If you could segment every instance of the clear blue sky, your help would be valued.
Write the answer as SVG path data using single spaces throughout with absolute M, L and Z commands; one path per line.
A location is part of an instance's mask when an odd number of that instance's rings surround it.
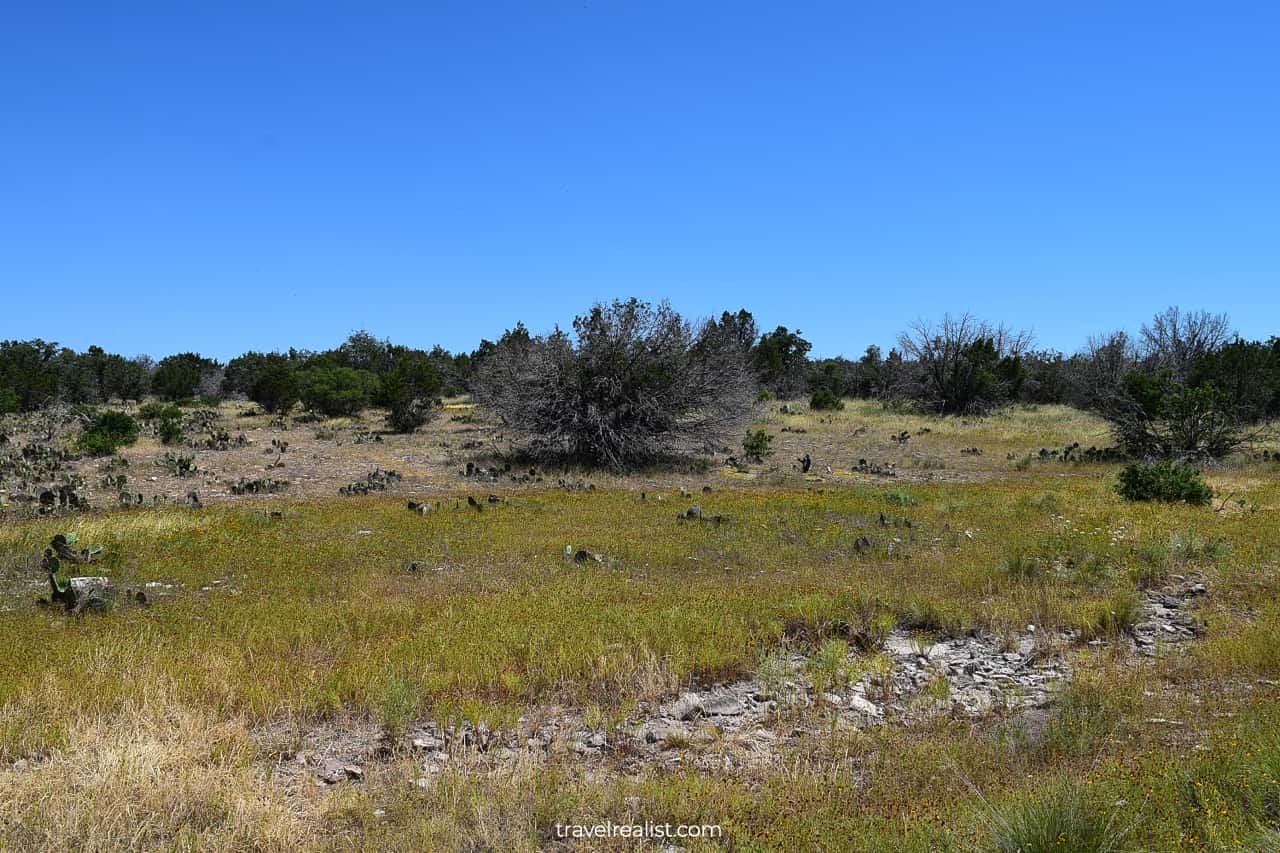
M 875 3 L 635 2 L 48 2 L 8 3 L 0 31 L 0 337 L 46 337 L 80 349 L 94 342 L 126 354 L 194 349 L 224 358 L 250 348 L 329 347 L 360 326 L 407 344 L 467 349 L 520 320 L 540 331 L 612 296 L 666 297 L 687 316 L 749 307 L 763 327 L 800 326 L 822 355 L 857 355 L 867 343 L 888 344 L 909 320 L 965 310 L 1034 330 L 1040 344 L 1072 350 L 1091 332 L 1136 325 L 1167 304 L 1227 311 L 1246 336 L 1280 334 L 1280 5 L 1270 2 Z

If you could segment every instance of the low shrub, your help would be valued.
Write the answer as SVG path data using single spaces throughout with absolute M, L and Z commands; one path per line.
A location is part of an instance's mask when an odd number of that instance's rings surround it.
M 137 422 L 127 414 L 113 410 L 107 410 L 94 415 L 80 436 L 79 445 L 82 450 L 95 456 L 113 455 L 119 447 L 131 445 L 136 441 L 139 431 Z
M 170 418 L 181 418 L 182 413 L 179 406 L 152 401 L 144 404 L 139 408 L 137 416 L 139 420 L 146 421 Z
M 293 365 L 282 359 L 275 359 L 264 366 L 252 379 L 247 390 L 248 398 L 258 404 L 264 411 L 275 414 L 286 414 L 298 400 L 300 394 L 298 372 Z
M 771 443 L 774 438 L 762 429 L 748 432 L 743 444 L 743 448 L 746 458 L 752 461 L 761 462 L 764 458 L 773 454 Z
M 1138 501 L 1185 502 L 1192 505 L 1208 505 L 1212 497 L 1212 489 L 1204 482 L 1198 469 L 1178 463 L 1163 461 L 1154 463 L 1134 462 L 1127 465 L 1119 474 L 1118 493 L 1127 500 Z
M 704 455 L 721 447 L 750 423 L 756 386 L 747 364 L 746 351 L 730 317 L 693 326 L 663 302 L 656 306 L 632 299 L 597 305 L 574 320 L 572 335 L 560 328 L 548 335 L 530 336 L 521 324 L 507 332 L 484 358 L 473 382 L 474 399 L 503 420 L 519 453 L 544 462 L 604 467 L 618 472 Z
M 836 411 L 845 409 L 843 401 L 833 392 L 830 389 L 823 387 L 814 392 L 810 401 L 810 408 L 817 411 Z
M 378 387 L 378 380 L 375 375 L 367 371 L 344 367 L 312 368 L 303 372 L 301 376 L 301 399 L 308 410 L 332 417 L 355 415 L 368 406 Z
M 389 428 L 395 433 L 410 433 L 431 421 L 439 406 L 437 402 L 429 400 L 424 400 L 416 399 L 399 399 L 389 407 L 386 422 Z
M 439 396 L 442 386 L 438 373 L 428 359 L 405 357 L 397 366 L 382 376 L 379 403 L 387 407 L 387 425 L 396 433 L 410 433 L 432 420 L 439 410 L 440 404 Z

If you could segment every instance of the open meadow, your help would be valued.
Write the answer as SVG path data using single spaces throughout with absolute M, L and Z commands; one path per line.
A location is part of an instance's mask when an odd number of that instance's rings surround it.
M 243 415 L 244 405 L 225 403 L 207 421 L 245 440 L 194 452 L 193 469 L 176 472 L 153 436 L 121 451 L 129 483 L 122 490 L 93 459 L 68 460 L 98 511 L 19 518 L 11 504 L 0 531 L 0 847 L 7 849 L 639 849 L 638 840 L 567 837 L 558 824 L 715 824 L 720 835 L 670 841 L 685 849 L 1012 850 L 1032 837 L 1070 849 L 1171 850 L 1280 849 L 1280 603 L 1280 465 L 1240 453 L 1205 473 L 1217 496 L 1208 507 L 1123 501 L 1115 490 L 1118 465 L 1086 453 L 1109 442 L 1105 422 L 1064 406 L 1017 406 L 983 418 L 924 418 L 857 401 L 834 413 L 774 402 L 759 407 L 756 426 L 772 436 L 770 455 L 630 475 L 506 466 L 503 434 L 463 399 L 417 434 L 376 436 L 359 418 L 322 421 Z M 40 556 L 57 534 L 72 534 L 70 574 L 108 578 L 102 607 L 74 613 L 36 603 L 50 592 Z M 290 481 L 273 495 L 234 495 L 230 485 L 263 476 Z M 141 493 L 141 506 L 119 507 L 115 492 Z M 368 494 L 338 493 L 350 484 L 378 482 Z

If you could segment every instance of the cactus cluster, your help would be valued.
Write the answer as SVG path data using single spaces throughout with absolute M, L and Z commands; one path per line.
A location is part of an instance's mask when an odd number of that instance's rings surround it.
M 18 510 L 20 514 L 33 514 L 46 515 L 86 510 L 90 508 L 89 501 L 79 492 L 85 485 L 83 478 L 72 470 L 70 463 L 79 457 L 69 452 L 38 443 L 29 443 L 0 454 L 0 511 Z
M 1014 451 L 1007 454 L 1008 461 L 1037 461 L 1043 463 L 1052 461 L 1082 463 L 1100 463 L 1125 461 L 1125 453 L 1118 447 L 1099 448 L 1095 445 L 1082 449 L 1078 441 L 1060 448 L 1040 448 L 1038 453 L 1021 456 Z
M 54 514 L 60 512 L 87 510 L 91 508 L 87 498 L 79 494 L 72 485 L 65 484 L 59 484 L 41 492 L 38 498 L 40 514 L 45 515 Z
M 122 491 L 127 484 L 128 478 L 126 474 L 121 473 L 117 474 L 108 474 L 101 478 L 99 485 L 102 489 L 107 490 Z
M 854 469 L 857 473 L 867 474 L 880 477 L 897 477 L 896 466 L 892 463 L 880 463 L 873 461 L 869 461 L 865 458 L 860 458 Z
M 86 564 L 101 558 L 104 549 L 99 545 L 79 549 L 75 532 L 54 535 L 40 560 L 40 569 L 46 573 L 50 587 L 50 596 L 37 601 L 44 607 L 60 603 L 67 612 L 78 614 L 86 609 L 100 609 L 106 605 L 105 597 L 109 589 L 109 582 L 104 577 L 59 577 L 64 564 Z
M 141 492 L 133 493 L 126 491 L 120 491 L 118 498 L 119 505 L 123 507 L 139 507 L 147 505 L 158 506 L 166 504 L 169 499 L 167 495 L 157 494 L 152 496 L 149 502 Z
M 458 472 L 461 477 L 484 483 L 498 483 L 502 477 L 507 477 L 512 483 L 527 484 L 542 482 L 543 477 L 536 468 L 531 467 L 524 471 L 515 471 L 511 463 L 495 464 L 491 467 L 484 467 L 469 461 L 463 470 Z
M 248 445 L 248 440 L 242 432 L 233 436 L 225 429 L 219 426 L 214 426 L 209 428 L 203 439 L 192 442 L 190 446 L 198 448 L 219 451 L 224 451 Z
M 233 495 L 260 494 L 267 494 L 276 493 L 284 490 L 290 485 L 288 480 L 264 478 L 249 479 L 242 477 L 236 482 L 229 484 L 229 490 Z
M 695 504 L 677 515 L 677 520 L 684 521 L 701 521 L 709 523 L 715 526 L 719 526 L 726 523 L 730 520 L 728 516 L 719 513 L 709 514 L 704 514 L 700 506 Z
M 194 454 L 179 454 L 167 451 L 158 462 L 160 466 L 173 475 L 180 477 L 188 477 L 193 476 L 200 470 L 196 467 Z
M 66 470 L 69 463 L 78 458 L 73 454 L 64 450 L 59 450 L 44 444 L 28 443 L 19 448 L 0 455 L 0 480 L 13 481 L 27 485 L 52 479 Z
M 289 443 L 283 439 L 273 438 L 271 442 L 271 447 L 265 450 L 264 453 L 269 454 L 275 454 L 275 459 L 266 466 L 267 470 L 286 467 L 282 459 L 283 455 L 288 449 Z
M 375 492 L 387 490 L 388 486 L 403 479 L 396 470 L 383 470 L 377 466 L 363 479 L 339 488 L 339 495 L 365 495 Z

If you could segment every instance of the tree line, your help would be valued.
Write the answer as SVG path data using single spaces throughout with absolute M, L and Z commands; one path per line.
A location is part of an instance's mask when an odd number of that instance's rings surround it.
M 1031 335 L 964 315 L 910 325 L 887 354 L 870 345 L 859 358 L 810 358 L 811 345 L 800 330 L 783 327 L 761 333 L 745 308 L 697 323 L 687 321 L 667 305 L 630 299 L 597 306 L 575 319 L 571 330 L 534 336 L 519 322 L 496 341 L 484 340 L 469 354 L 402 346 L 361 331 L 326 351 L 247 352 L 224 363 L 187 351 L 154 361 L 146 356 L 130 358 L 92 346 L 82 353 L 40 340 L 0 341 L 0 412 L 31 411 L 53 403 L 106 403 L 154 396 L 167 402 L 228 397 L 252 400 L 268 412 L 283 413 L 298 405 L 328 416 L 350 415 L 370 406 L 385 408 L 391 429 L 408 432 L 429 421 L 441 398 L 469 392 L 505 420 L 533 456 L 575 458 L 620 468 L 715 445 L 749 419 L 753 403 L 765 397 L 807 398 L 814 409 L 839 409 L 847 397 L 880 400 L 886 405 L 943 415 L 976 415 L 1015 403 L 1064 403 L 1097 412 L 1111 422 L 1117 446 L 1132 457 L 1192 458 L 1222 456 L 1250 437 L 1252 427 L 1280 415 L 1280 338 L 1247 341 L 1232 331 L 1226 315 L 1166 309 L 1142 326 L 1136 337 L 1120 330 L 1091 338 L 1074 354 L 1035 348 Z

